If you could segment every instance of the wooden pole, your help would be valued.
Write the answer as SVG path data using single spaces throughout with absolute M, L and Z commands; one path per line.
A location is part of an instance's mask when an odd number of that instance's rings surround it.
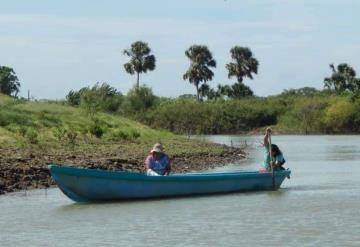
M 270 164 L 272 176 L 272 187 L 274 191 L 275 189 L 275 176 L 273 164 L 272 149 L 271 134 L 270 132 L 268 137 L 269 141 L 269 150 L 270 160 Z

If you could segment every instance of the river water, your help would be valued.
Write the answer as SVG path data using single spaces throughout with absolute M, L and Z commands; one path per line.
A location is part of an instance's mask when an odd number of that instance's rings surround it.
M 0 196 L 0 246 L 360 246 L 360 136 L 273 136 L 273 142 L 278 144 L 282 150 L 287 161 L 286 166 L 292 169 L 291 180 L 285 180 L 280 191 L 241 193 L 196 197 L 97 204 L 76 204 L 71 201 L 57 189 L 27 191 Z M 260 136 L 207 136 L 201 137 L 212 141 L 237 146 L 247 146 L 249 158 L 216 170 L 228 170 L 257 169 L 262 160 L 263 153 Z

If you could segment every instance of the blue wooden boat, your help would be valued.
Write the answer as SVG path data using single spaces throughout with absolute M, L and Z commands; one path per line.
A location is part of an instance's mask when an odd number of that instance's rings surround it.
M 181 196 L 246 191 L 269 190 L 278 189 L 285 178 L 290 176 L 291 170 L 276 171 L 274 174 L 274 185 L 271 172 L 260 173 L 257 171 L 244 172 L 208 173 L 198 173 L 176 174 L 168 176 L 147 176 L 146 174 L 117 171 L 111 171 L 92 169 L 88 169 L 54 165 L 49 165 L 49 169 L 53 178 L 63 193 L 73 200 L 78 202 L 97 201 L 138 199 Z

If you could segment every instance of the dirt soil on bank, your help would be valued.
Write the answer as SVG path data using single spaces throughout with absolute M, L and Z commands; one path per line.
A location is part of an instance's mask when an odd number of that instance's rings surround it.
M 127 171 L 144 172 L 144 157 L 140 155 L 134 156 L 130 158 L 125 155 L 119 157 L 119 154 L 111 153 L 102 154 L 100 153 L 92 153 L 90 154 L 65 152 L 63 153 L 56 152 L 52 153 L 46 153 L 38 151 L 13 148 L 0 149 L 0 194 L 22 190 L 38 188 L 47 188 L 55 184 L 50 175 L 47 165 L 52 163 L 69 165 L 79 167 L 83 167 L 95 169 L 116 170 Z M 200 171 L 222 166 L 244 158 L 245 154 L 243 150 L 236 148 L 224 147 L 224 152 L 220 154 L 216 154 L 207 153 L 190 155 L 192 154 L 172 156 L 172 172 L 179 172 Z

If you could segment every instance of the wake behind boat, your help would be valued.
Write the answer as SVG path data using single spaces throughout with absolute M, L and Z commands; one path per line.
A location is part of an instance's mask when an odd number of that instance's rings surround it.
M 198 173 L 174 174 L 167 176 L 150 176 L 140 173 L 113 171 L 79 168 L 63 166 L 53 164 L 48 166 L 51 174 L 61 191 L 71 199 L 77 202 L 120 200 L 138 199 L 194 195 L 248 191 L 253 191 L 278 189 L 286 177 L 290 176 L 291 170 L 275 171 L 274 178 L 275 183 L 273 184 L 272 173 L 267 172 L 263 173 L 256 171 L 248 171 L 217 173 Z

